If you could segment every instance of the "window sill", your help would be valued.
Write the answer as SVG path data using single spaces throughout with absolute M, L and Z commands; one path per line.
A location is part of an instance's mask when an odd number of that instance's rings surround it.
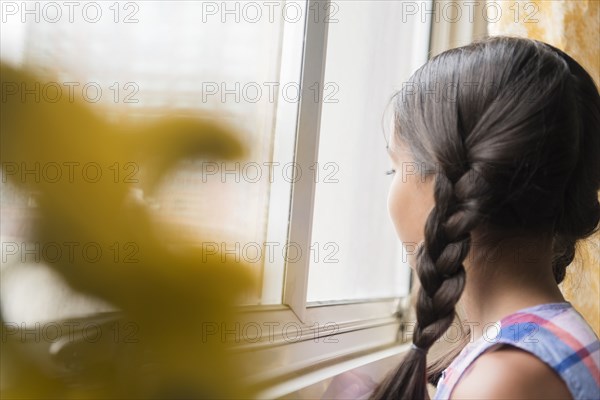
M 409 350 L 410 343 L 396 344 L 398 343 L 354 354 L 349 357 L 341 357 L 332 359 L 328 362 L 313 366 L 281 380 L 266 387 L 257 394 L 256 398 L 261 399 L 285 398 L 304 399 L 313 398 L 322 396 L 334 377 L 349 371 L 359 371 L 370 376 L 375 382 L 379 382 L 401 359 L 404 353 Z

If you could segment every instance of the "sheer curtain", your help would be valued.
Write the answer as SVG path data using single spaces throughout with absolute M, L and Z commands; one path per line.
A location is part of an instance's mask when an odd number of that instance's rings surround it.
M 350 2 L 338 2 L 337 22 L 329 25 L 325 83 L 330 85 L 328 101 L 324 96 L 320 137 L 319 158 L 312 238 L 312 258 L 309 272 L 308 301 L 354 300 L 397 297 L 408 294 L 410 270 L 389 218 L 386 199 L 391 178 L 384 173 L 390 168 L 386 145 L 384 129 L 392 115 L 383 116 L 392 96 L 416 68 L 426 60 L 426 49 L 420 46 L 411 45 L 407 38 L 428 34 L 428 27 L 415 18 L 401 22 L 405 16 L 402 2 L 378 2 L 354 1 Z
M 207 12 L 216 2 L 188 1 L 149 1 L 145 2 L 99 2 L 100 14 L 88 10 L 87 18 L 83 18 L 82 9 L 89 2 L 79 3 L 70 22 L 66 8 L 58 22 L 52 21 L 54 14 L 42 12 L 45 6 L 42 2 L 17 2 L 18 13 L 2 15 L 2 61 L 24 66 L 44 77 L 72 84 L 74 90 L 82 92 L 90 107 L 113 121 L 149 121 L 166 114 L 202 115 L 203 111 L 215 112 L 239 130 L 249 151 L 248 159 L 229 165 L 215 163 L 217 170 L 208 175 L 200 162 L 185 163 L 167 178 L 156 195 L 146 199 L 154 211 L 158 231 L 168 242 L 174 230 L 197 245 L 208 236 L 212 246 L 237 251 L 248 242 L 261 248 L 266 239 L 270 181 L 268 168 L 260 169 L 261 179 L 257 180 L 244 174 L 245 163 L 255 163 L 261 166 L 271 161 L 278 96 L 272 96 L 272 84 L 279 81 L 284 20 L 280 11 L 257 21 L 239 15 Z M 16 240 L 21 233 L 23 217 L 18 216 L 27 213 L 27 194 L 16 195 L 3 183 L 2 188 L 2 240 Z M 258 303 L 261 294 L 260 283 L 254 292 L 247 295 L 246 303 Z M 252 257 L 252 269 L 261 277 L 264 260 Z M 23 9 L 33 10 L 38 7 L 39 15 L 23 13 Z M 48 298 L 58 287 L 48 285 Z M 26 304 L 22 298 L 15 298 L 14 304 Z M 229 254 L 230 259 L 240 255 Z

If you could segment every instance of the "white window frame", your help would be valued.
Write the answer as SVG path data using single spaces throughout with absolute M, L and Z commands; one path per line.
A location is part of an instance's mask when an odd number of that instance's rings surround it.
M 250 371 L 260 365 L 256 373 L 247 377 L 247 382 L 265 388 L 260 397 L 269 398 L 282 396 L 300 388 L 366 363 L 405 351 L 406 346 L 399 337 L 400 323 L 406 318 L 410 302 L 410 296 L 351 301 L 307 302 L 307 295 L 310 255 L 305 250 L 298 259 L 265 264 L 264 275 L 283 283 L 282 305 L 248 306 L 240 308 L 239 319 L 240 325 L 253 324 L 263 327 L 263 336 L 253 344 L 243 337 L 236 337 L 239 360 Z M 284 82 L 300 79 L 301 94 L 299 104 L 288 104 L 280 97 L 278 105 L 273 159 L 283 164 L 294 161 L 304 172 L 317 162 L 321 119 L 322 101 L 315 102 L 314 84 L 318 83 L 321 100 L 326 66 L 328 23 L 322 18 L 315 19 L 310 9 L 328 10 L 331 0 L 307 0 L 302 4 L 305 17 L 304 30 L 287 23 L 284 32 L 280 80 Z M 296 244 L 302 249 L 310 249 L 316 182 L 311 179 L 299 179 L 294 184 L 274 181 L 271 188 L 267 241 Z M 427 54 L 431 32 L 427 27 L 410 39 L 419 41 Z M 264 301 L 271 302 L 282 291 L 264 284 L 262 296 Z M 298 50 L 298 35 L 303 35 L 303 48 Z M 293 128 L 296 134 L 292 139 L 289 130 Z M 355 360 L 349 363 L 347 358 L 355 356 Z M 428 7 L 432 6 L 432 0 L 427 0 Z M 289 203 L 289 209 L 280 205 Z M 288 226 L 280 223 L 287 220 Z

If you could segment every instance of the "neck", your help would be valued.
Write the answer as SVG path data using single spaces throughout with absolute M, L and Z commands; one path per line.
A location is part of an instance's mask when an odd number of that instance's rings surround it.
M 552 274 L 552 241 L 548 237 L 536 239 L 515 236 L 500 241 L 500 247 L 493 253 L 482 244 L 473 239 L 470 253 L 464 263 L 467 274 L 465 288 L 459 307 L 462 305 L 464 323 L 469 325 L 472 330 L 472 339 L 476 340 L 482 336 L 484 327 L 520 309 L 546 303 L 565 302 Z

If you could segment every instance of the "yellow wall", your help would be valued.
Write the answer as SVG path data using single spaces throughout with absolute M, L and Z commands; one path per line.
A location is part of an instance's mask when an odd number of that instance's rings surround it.
M 592 75 L 598 87 L 600 83 L 600 0 L 578 0 L 506 1 L 488 0 L 489 6 L 501 7 L 502 13 L 497 19 L 490 7 L 488 28 L 490 35 L 505 35 L 522 36 L 544 41 L 561 49 L 578 61 Z M 581 312 L 598 335 L 600 334 L 600 232 L 578 245 L 575 261 L 567 268 L 567 276 L 561 287 L 565 297 Z M 515 2 L 520 6 L 515 8 Z

